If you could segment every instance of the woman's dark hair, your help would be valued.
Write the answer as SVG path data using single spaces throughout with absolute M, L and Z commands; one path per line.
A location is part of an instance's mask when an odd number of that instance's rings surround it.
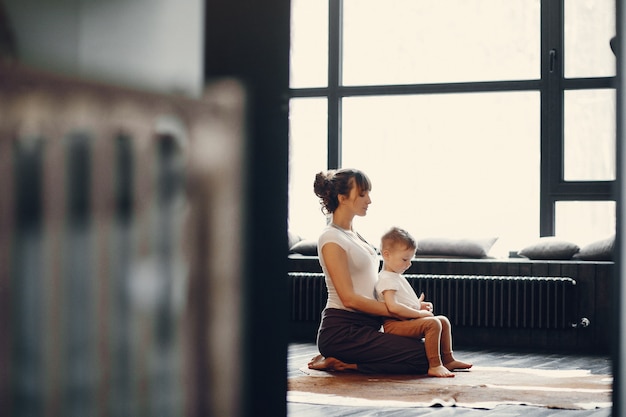
M 337 208 L 339 204 L 338 195 L 349 195 L 354 184 L 360 192 L 371 190 L 371 183 L 366 174 L 361 171 L 356 169 L 344 168 L 345 169 L 331 170 L 317 173 L 315 177 L 314 186 L 314 192 L 320 198 L 321 209 L 324 214 L 329 214 L 334 212 Z

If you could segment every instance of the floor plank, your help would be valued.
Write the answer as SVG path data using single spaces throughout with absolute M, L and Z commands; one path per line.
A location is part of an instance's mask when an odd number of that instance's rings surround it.
M 388 417 L 421 416 L 444 417 L 448 416 L 459 417 L 501 417 L 514 416 L 535 417 L 607 417 L 611 415 L 611 409 L 607 408 L 592 410 L 558 410 L 528 406 L 500 406 L 490 410 L 481 410 L 459 407 L 398 408 L 347 407 L 294 403 L 287 403 L 288 417 L 376 417 L 383 416 Z M 459 359 L 468 361 L 478 366 L 501 366 L 544 369 L 586 369 L 595 374 L 611 374 L 611 360 L 606 356 L 575 355 L 571 354 L 566 355 L 547 352 L 518 352 L 497 350 L 475 349 L 456 349 L 455 354 Z M 314 356 L 318 353 L 316 346 L 311 343 L 291 343 L 288 349 L 288 376 L 294 376 L 300 373 L 299 368 L 303 366 Z

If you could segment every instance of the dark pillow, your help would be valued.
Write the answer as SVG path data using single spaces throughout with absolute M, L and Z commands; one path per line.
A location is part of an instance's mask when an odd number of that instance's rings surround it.
M 613 256 L 615 241 L 615 235 L 610 236 L 610 237 L 590 243 L 587 245 L 582 247 L 578 253 L 573 258 L 584 260 L 611 261 L 613 260 Z
M 290 253 L 296 253 L 309 256 L 318 256 L 317 247 L 317 241 L 304 239 L 298 242 L 293 246 L 291 248 Z
M 568 260 L 580 250 L 579 246 L 574 243 L 559 239 L 553 236 L 540 238 L 534 243 L 523 248 L 518 254 L 524 257 L 535 260 Z
M 425 257 L 429 256 L 442 257 L 448 256 L 470 258 L 485 258 L 498 238 L 496 237 L 472 239 L 468 238 L 457 238 L 431 237 L 418 240 L 417 244 L 416 257 Z

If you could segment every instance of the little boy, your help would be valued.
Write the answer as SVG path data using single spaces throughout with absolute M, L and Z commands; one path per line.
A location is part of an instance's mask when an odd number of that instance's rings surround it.
M 376 295 L 379 300 L 385 302 L 389 312 L 402 319 L 386 319 L 383 326 L 385 332 L 407 337 L 425 338 L 425 348 L 429 363 L 428 375 L 436 377 L 453 377 L 452 369 L 469 369 L 473 365 L 455 359 L 452 350 L 452 339 L 450 322 L 444 315 L 434 316 L 432 303 L 424 301 L 424 293 L 418 297 L 409 283 L 401 274 L 408 269 L 415 254 L 417 246 L 415 239 L 406 231 L 393 226 L 381 239 L 381 254 L 383 258 L 383 264 L 376 287 Z

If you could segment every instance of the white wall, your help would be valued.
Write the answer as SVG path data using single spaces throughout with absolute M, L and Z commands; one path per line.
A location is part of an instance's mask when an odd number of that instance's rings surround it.
M 56 0 L 51 2 L 42 0 L 5 0 L 5 5 L 14 30 L 20 60 L 27 65 L 47 70 L 115 83 L 121 85 L 167 93 L 173 92 L 195 97 L 200 96 L 202 90 L 203 68 L 203 32 L 204 2 L 199 0 Z

